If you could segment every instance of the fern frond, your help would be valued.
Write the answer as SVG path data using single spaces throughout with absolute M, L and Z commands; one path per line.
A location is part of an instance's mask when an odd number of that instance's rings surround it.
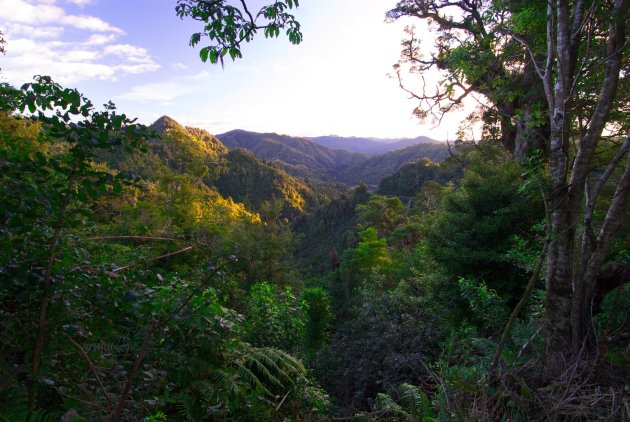
M 399 386 L 399 393 L 401 406 L 407 411 L 413 414 L 418 416 L 422 416 L 425 405 L 425 401 L 428 402 L 426 396 L 419 386 L 418 387 L 405 383 L 404 383 Z
M 242 379 L 247 384 L 255 388 L 259 388 L 266 392 L 266 393 L 271 394 L 261 382 L 259 378 L 249 369 L 245 366 L 237 363 L 237 371 L 238 377 Z M 235 396 L 239 393 L 235 394 Z
M 241 388 L 238 383 L 235 376 L 228 376 L 225 380 L 225 389 L 228 393 L 234 397 L 236 397 L 240 396 L 241 392 Z
M 209 375 L 208 378 L 214 382 L 222 385 L 229 376 L 227 373 L 221 370 L 214 370 L 216 371 L 212 371 Z
M 246 363 L 250 367 L 254 367 L 256 371 L 260 373 L 263 378 L 264 384 L 271 384 L 277 386 L 281 388 L 284 386 L 277 377 L 272 374 L 268 366 L 270 366 L 273 371 L 278 374 L 282 374 L 287 379 L 287 375 L 272 361 L 264 356 L 250 356 Z
M 194 422 L 199 420 L 197 413 L 197 409 L 194 398 L 186 394 L 180 394 L 178 397 L 178 406 L 180 409 L 180 413 L 186 420 L 190 422 Z
M 122 351 L 122 347 L 110 343 L 100 342 L 98 343 L 86 343 L 83 347 L 86 352 L 97 352 L 101 354 L 112 354 L 117 353 Z
M 277 363 L 281 362 L 283 367 L 291 368 L 291 372 L 302 375 L 306 375 L 306 370 L 304 366 L 301 361 L 292 355 L 282 350 L 276 349 L 268 348 L 263 351 L 274 359 Z
M 204 400 L 211 400 L 215 394 L 216 390 L 215 386 L 211 383 L 207 381 L 198 381 L 192 384 L 192 388 L 199 392 Z
M 383 393 L 378 393 L 375 402 L 378 409 L 390 411 L 392 415 L 409 419 L 411 415 L 408 413 L 388 395 Z

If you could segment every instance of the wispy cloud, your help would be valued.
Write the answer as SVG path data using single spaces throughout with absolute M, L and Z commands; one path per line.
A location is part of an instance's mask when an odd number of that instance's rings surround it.
M 57 38 L 64 32 L 64 28 L 60 26 L 46 26 L 38 27 L 17 23 L 11 23 L 6 28 L 6 32 L 12 34 L 12 36 L 17 37 L 22 36 L 28 38 L 36 38 L 34 39 L 43 38 Z
M 80 7 L 84 7 L 88 5 L 93 4 L 97 1 L 94 0 L 66 0 L 67 3 L 73 4 Z
M 74 84 L 85 79 L 115 80 L 121 76 L 155 71 L 160 68 L 146 48 L 115 42 L 126 33 L 122 30 L 98 17 L 85 14 L 77 15 L 67 13 L 57 0 L 0 0 L 0 26 L 8 43 L 7 53 L 3 65 L 3 77 L 14 83 L 20 83 L 34 74 L 45 74 L 64 84 Z M 65 0 L 65 2 L 84 7 L 94 2 L 90 0 Z M 72 28 L 72 39 L 65 35 L 65 28 Z
M 168 80 L 159 82 L 142 84 L 134 86 L 125 93 L 117 96 L 113 99 L 121 99 L 141 103 L 158 103 L 164 105 L 169 105 L 174 103 L 177 98 L 191 95 L 193 94 L 198 95 L 204 91 L 212 90 L 214 85 L 209 72 L 205 71 L 199 73 L 186 76 L 172 77 Z
M 172 64 L 171 63 L 171 68 L 175 70 L 179 70 L 186 71 L 190 69 L 187 65 L 179 62 L 177 62 Z
M 114 98 L 121 99 L 142 103 L 155 102 L 165 105 L 172 104 L 176 98 L 189 94 L 194 91 L 193 89 L 177 82 L 162 82 L 158 83 L 151 83 L 135 86 L 125 93 Z

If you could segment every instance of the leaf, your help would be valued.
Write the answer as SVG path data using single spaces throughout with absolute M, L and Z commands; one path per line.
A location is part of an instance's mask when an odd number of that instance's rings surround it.
M 191 37 L 190 41 L 190 45 L 193 46 L 195 46 L 200 41 L 201 35 L 200 33 L 194 33 Z
M 208 58 L 209 51 L 207 47 L 205 47 L 200 50 L 199 54 L 202 61 L 205 62 L 209 59 Z

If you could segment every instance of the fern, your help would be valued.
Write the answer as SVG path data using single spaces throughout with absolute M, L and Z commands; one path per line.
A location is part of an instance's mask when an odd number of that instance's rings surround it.
M 247 366 L 254 367 L 259 374 L 263 377 L 265 384 L 271 384 L 278 387 L 282 388 L 284 386 L 277 377 L 273 375 L 271 371 L 273 371 L 277 374 L 282 374 L 284 379 L 288 377 L 274 362 L 267 359 L 263 356 L 259 357 L 255 356 L 250 356 L 246 362 Z
M 207 358 L 207 355 L 201 354 L 189 361 L 187 367 L 178 371 L 178 377 L 182 382 L 181 386 L 187 386 L 187 393 L 179 395 L 180 409 L 187 420 L 197 420 L 219 415 L 225 418 L 236 416 L 243 417 L 243 415 L 232 415 L 233 409 L 242 409 L 245 402 L 253 405 L 251 412 L 273 412 L 276 405 L 276 395 L 280 391 L 285 391 L 287 385 L 292 385 L 306 377 L 306 370 L 300 361 L 286 352 L 270 348 L 257 348 L 245 343 L 242 343 L 221 357 L 221 362 Z
M 426 394 L 421 388 L 408 384 L 404 383 L 400 385 L 399 390 L 400 401 L 403 408 L 412 413 L 416 417 L 420 419 L 433 416 L 433 410 Z
M 388 395 L 383 393 L 378 393 L 376 399 L 376 405 L 379 410 L 389 411 L 390 414 L 395 417 L 401 417 L 406 419 L 410 417 L 409 413 L 407 412 Z
M 101 354 L 110 354 L 119 353 L 123 351 L 123 347 L 109 343 L 101 342 L 97 343 L 88 343 L 83 345 L 84 350 L 87 352 L 97 352 Z
M 243 365 L 237 364 L 237 371 L 240 378 L 245 381 L 251 386 L 255 388 L 263 390 L 267 394 L 271 395 L 270 391 L 266 388 L 257 376 L 249 369 Z M 239 393 L 237 391 L 235 395 L 235 396 Z
M 180 409 L 180 413 L 187 421 L 192 422 L 197 421 L 201 419 L 198 414 L 199 407 L 197 406 L 193 397 L 185 394 L 182 394 L 178 397 L 179 401 L 178 406 Z
M 202 397 L 207 400 L 211 400 L 215 396 L 216 392 L 216 388 L 214 384 L 210 382 L 206 381 L 198 381 L 192 385 L 192 388 L 201 393 Z
M 398 403 L 387 394 L 379 393 L 376 399 L 377 408 L 383 410 L 391 412 L 392 420 L 397 420 L 418 421 L 427 422 L 436 420 L 432 406 L 425 392 L 419 387 L 409 384 L 404 383 L 399 386 L 398 390 L 400 399 Z

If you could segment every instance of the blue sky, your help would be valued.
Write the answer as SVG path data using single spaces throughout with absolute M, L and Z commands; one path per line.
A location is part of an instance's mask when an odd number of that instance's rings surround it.
M 96 103 L 115 102 L 121 111 L 148 124 L 165 113 L 184 124 L 204 128 L 215 134 L 238 128 L 262 132 L 270 131 L 299 136 L 312 136 L 332 134 L 347 136 L 408 137 L 426 135 L 438 139 L 453 138 L 464 113 L 450 116 L 437 129 L 429 122 L 421 126 L 411 113 L 415 104 L 388 75 L 398 58 L 403 25 L 417 22 L 384 23 L 384 13 L 395 4 L 395 0 L 303 0 L 296 13 L 303 27 L 304 42 L 296 47 L 283 38 L 268 40 L 261 36 L 244 49 L 244 58 L 234 63 L 227 61 L 225 68 L 200 62 L 197 49 L 188 46 L 189 35 L 200 28 L 200 23 L 177 18 L 174 0 L 0 0 L 0 26 L 7 41 L 6 56 L 0 56 L 1 79 L 16 85 L 26 82 L 35 74 L 48 74 L 63 85 L 77 88 Z M 430 33 L 424 32 L 427 46 L 431 44 Z M 252 0 L 252 7 L 261 6 L 262 0 Z

